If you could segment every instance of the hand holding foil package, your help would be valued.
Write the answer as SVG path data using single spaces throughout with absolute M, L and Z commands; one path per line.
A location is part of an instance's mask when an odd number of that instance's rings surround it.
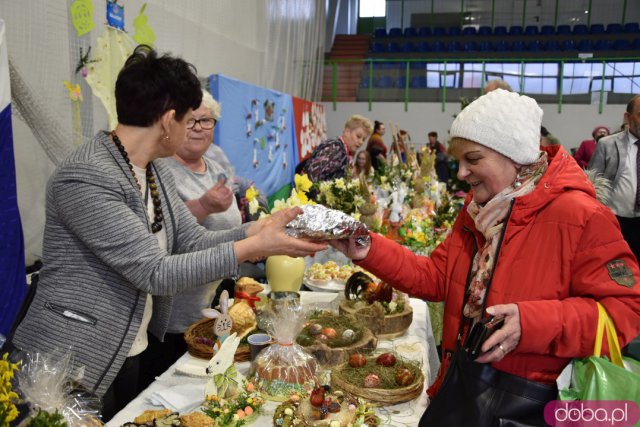
M 365 224 L 340 211 L 327 208 L 321 205 L 302 205 L 303 213 L 286 225 L 286 233 L 293 237 L 326 240 L 345 239 L 352 236 L 356 238 L 357 245 L 364 245 L 370 242 L 369 230 Z

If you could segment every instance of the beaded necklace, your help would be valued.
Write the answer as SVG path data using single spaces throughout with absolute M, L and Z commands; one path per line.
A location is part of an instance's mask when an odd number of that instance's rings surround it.
M 146 167 L 146 177 L 154 208 L 154 220 L 151 226 L 152 233 L 158 233 L 162 228 L 163 215 L 159 193 L 150 163 L 148 163 Z M 141 192 L 142 188 L 135 174 L 134 170 L 127 153 L 121 141 L 114 130 L 111 134 L 114 143 L 120 152 L 127 164 L 130 170 L 138 188 Z

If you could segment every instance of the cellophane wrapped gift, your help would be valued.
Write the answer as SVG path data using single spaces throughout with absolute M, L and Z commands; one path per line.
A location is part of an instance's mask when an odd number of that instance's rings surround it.
M 251 365 L 250 376 L 266 400 L 284 401 L 288 399 L 292 393 L 300 393 L 309 392 L 314 388 L 317 368 L 317 360 L 294 341 L 301 330 L 306 318 L 306 311 L 300 306 L 298 294 L 291 292 L 270 294 L 269 304 L 259 314 L 259 327 L 269 333 L 274 338 L 274 343 L 260 352 Z
M 302 205 L 303 213 L 286 225 L 286 233 L 294 237 L 322 240 L 329 240 L 344 239 L 350 237 L 355 237 L 357 245 L 365 245 L 370 241 L 369 230 L 365 224 L 342 212 L 337 210 L 327 208 L 318 204 L 314 205 Z
M 51 414 L 60 413 L 69 427 L 75 427 L 98 426 L 102 425 L 99 418 L 102 405 L 101 399 L 78 386 L 82 375 L 82 369 L 75 370 L 73 366 L 73 359 L 70 351 L 55 351 L 51 353 L 24 353 L 20 354 L 22 361 L 21 368 L 15 375 L 19 389 L 24 400 L 29 403 L 32 416 L 37 415 L 39 411 L 45 411 Z

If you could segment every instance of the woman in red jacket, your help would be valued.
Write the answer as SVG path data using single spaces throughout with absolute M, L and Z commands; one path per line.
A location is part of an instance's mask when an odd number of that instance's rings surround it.
M 640 331 L 640 271 L 611 211 L 596 200 L 594 188 L 571 156 L 561 146 L 539 147 L 539 139 L 542 111 L 533 99 L 499 89 L 478 98 L 458 115 L 451 126 L 450 153 L 459 160 L 458 177 L 470 184 L 472 190 L 449 236 L 429 257 L 419 256 L 391 241 L 373 233 L 370 245 L 358 247 L 353 240 L 336 241 L 332 244 L 362 266 L 393 286 L 419 298 L 432 301 L 445 301 L 442 365 L 438 377 L 429 390 L 431 397 L 436 396 L 454 353 L 461 345 L 471 326 L 488 315 L 504 317 L 504 324 L 485 341 L 474 366 L 482 366 L 533 385 L 551 385 L 548 400 L 554 399 L 553 385 L 559 373 L 574 357 L 586 357 L 593 353 L 594 337 L 598 316 L 596 300 L 603 305 L 615 322 L 621 345 L 628 344 Z M 467 414 L 457 425 L 479 425 L 473 414 Z M 533 424 L 543 422 L 541 408 L 536 419 Z

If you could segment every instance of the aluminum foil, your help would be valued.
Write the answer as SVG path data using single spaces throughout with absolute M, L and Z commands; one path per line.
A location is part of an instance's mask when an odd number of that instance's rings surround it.
M 321 240 L 331 240 L 344 239 L 353 236 L 356 238 L 356 244 L 362 246 L 370 242 L 369 230 L 365 224 L 340 211 L 327 208 L 325 206 L 317 204 L 318 205 L 302 205 L 303 213 L 287 224 L 286 229 L 287 234 L 294 237 Z

